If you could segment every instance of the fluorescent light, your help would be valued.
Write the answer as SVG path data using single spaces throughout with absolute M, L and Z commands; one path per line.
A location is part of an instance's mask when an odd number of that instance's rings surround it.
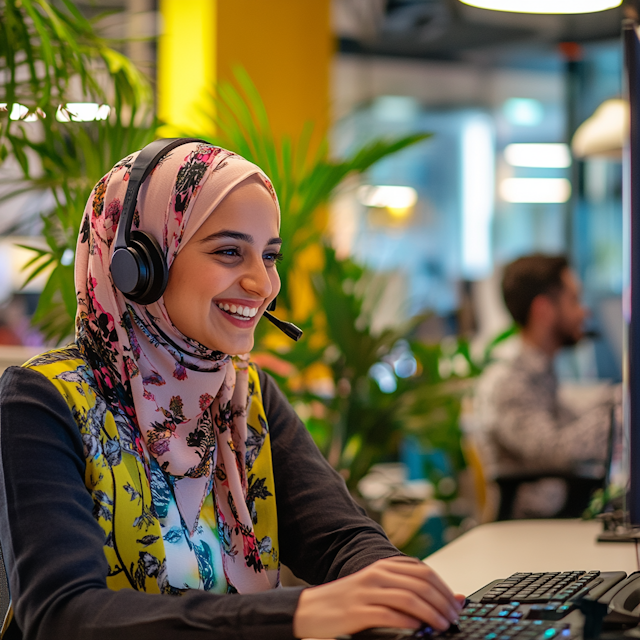
M 545 144 L 539 143 L 523 143 L 519 144 L 510 144 L 505 149 L 505 158 L 508 163 L 514 166 L 527 167 L 552 168 L 568 168 L 571 164 L 571 158 L 568 146 L 562 143 L 549 143 Z
M 563 203 L 568 201 L 571 195 L 571 184 L 566 178 L 508 178 L 501 182 L 499 191 L 503 200 L 513 203 Z
M 37 120 L 37 114 L 33 113 L 27 116 L 29 109 L 25 106 L 17 103 L 13 103 L 11 112 L 9 117 L 11 121 L 21 120 L 27 122 L 32 122 Z M 7 103 L 0 103 L 0 109 L 5 110 L 7 109 Z
M 539 125 L 543 121 L 544 115 L 544 109 L 542 103 L 538 100 L 526 98 L 510 98 L 504 102 L 502 109 L 507 120 L 514 125 L 531 127 Z
M 475 7 L 492 10 L 524 13 L 547 14 L 577 14 L 598 12 L 617 7 L 622 4 L 622 0 L 460 0 L 465 4 Z
M 489 274 L 492 267 L 491 242 L 491 228 L 494 205 L 494 183 L 495 152 L 492 122 L 488 116 L 476 115 L 468 119 L 463 127 L 462 140 L 461 186 L 462 206 L 461 242 L 462 248 L 462 274 L 468 279 L 479 279 Z
M 412 207 L 417 201 L 417 191 L 411 187 L 405 186 L 378 186 L 364 185 L 359 188 L 357 194 L 358 200 L 364 205 L 368 207 L 386 208 L 402 210 Z
M 110 115 L 110 107 L 107 105 L 100 105 L 96 103 L 68 103 L 64 106 L 59 106 L 56 115 L 56 119 L 61 122 L 77 121 L 78 122 L 86 122 L 100 120 L 104 120 Z

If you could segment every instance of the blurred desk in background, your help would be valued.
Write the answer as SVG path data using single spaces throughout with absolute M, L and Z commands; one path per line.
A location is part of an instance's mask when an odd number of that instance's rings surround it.
M 42 346 L 14 346 L 0 345 L 0 376 L 6 368 L 12 366 L 19 366 L 21 365 L 34 356 L 47 350 L 47 348 Z
M 639 569 L 635 543 L 599 543 L 595 540 L 602 528 L 601 522 L 576 520 L 520 520 L 498 522 L 481 525 L 469 531 L 426 558 L 425 562 L 435 570 L 455 592 L 469 595 L 495 579 L 506 578 L 516 572 L 541 572 L 577 570 L 624 571 L 628 574 Z

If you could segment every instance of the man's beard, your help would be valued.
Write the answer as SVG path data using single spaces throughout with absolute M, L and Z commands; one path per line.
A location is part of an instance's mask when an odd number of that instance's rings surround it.
M 570 347 L 574 346 L 581 340 L 582 336 L 582 332 L 579 332 L 577 336 L 575 332 L 570 332 L 562 326 L 558 324 L 555 330 L 557 340 L 559 344 L 563 347 Z

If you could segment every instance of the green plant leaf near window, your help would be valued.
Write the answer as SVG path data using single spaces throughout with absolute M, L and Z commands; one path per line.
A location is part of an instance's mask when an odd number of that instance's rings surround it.
M 0 6 L 0 68 L 3 72 L 0 89 L 0 158 L 13 157 L 22 172 L 22 178 L 5 180 L 1 201 L 9 201 L 17 195 L 30 192 L 51 193 L 55 204 L 51 210 L 42 212 L 43 233 L 48 249 L 26 246 L 35 253 L 27 266 L 26 283 L 42 272 L 50 273 L 33 319 L 47 340 L 61 342 L 73 335 L 76 303 L 73 276 L 73 254 L 82 213 L 93 186 L 118 160 L 152 140 L 155 136 L 156 124 L 152 115 L 152 94 L 150 84 L 128 58 L 110 46 L 69 0 L 54 4 L 43 0 L 8 0 Z M 94 122 L 59 122 L 59 107 L 78 100 L 108 103 L 112 110 L 110 119 Z M 0 231 L 6 235 L 34 224 L 21 216 L 11 226 Z M 25 107 L 21 116 L 14 115 L 18 107 Z
M 117 114 L 113 120 L 88 123 L 62 123 L 56 134 L 43 141 L 33 141 L 26 134 L 13 144 L 17 147 L 37 154 L 42 163 L 43 173 L 40 177 L 24 180 L 13 193 L 28 190 L 54 193 L 55 204 L 54 209 L 43 214 L 43 234 L 49 251 L 27 246 L 34 254 L 33 262 L 27 267 L 25 284 L 44 268 L 50 269 L 50 275 L 40 298 L 33 320 L 47 340 L 60 343 L 73 337 L 76 305 L 73 260 L 78 232 L 85 205 L 95 184 L 115 163 L 133 150 L 140 148 L 155 138 L 155 125 L 136 125 L 134 111 L 126 118 Z M 11 197 L 11 192 L 2 199 Z
M 0 125 L 0 141 L 4 155 L 13 151 L 19 156 L 21 152 L 12 148 L 9 132 L 18 124 L 9 118 L 15 104 L 22 105 L 27 108 L 22 121 L 29 115 L 38 114 L 45 138 L 48 130 L 57 128 L 55 114 L 60 105 L 78 101 L 77 83 L 84 98 L 107 101 L 115 94 L 123 102 L 137 108 L 152 102 L 151 88 L 145 77 L 128 58 L 110 46 L 107 40 L 97 34 L 91 21 L 85 18 L 70 0 L 62 0 L 56 4 L 43 0 L 5 0 L 0 6 L 0 67 L 3 71 L 3 80 L 0 84 L 0 102 L 4 105 Z

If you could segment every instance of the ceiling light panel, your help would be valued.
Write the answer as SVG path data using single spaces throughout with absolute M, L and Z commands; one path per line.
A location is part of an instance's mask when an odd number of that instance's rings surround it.
M 507 145 L 504 152 L 505 159 L 510 165 L 520 167 L 551 168 L 568 168 L 571 164 L 571 156 L 569 150 L 568 145 L 561 143 L 519 143 Z
M 490 10 L 523 13 L 548 14 L 577 14 L 598 12 L 617 7 L 622 4 L 622 0 L 460 0 L 466 5 Z
M 417 202 L 417 191 L 411 187 L 405 186 L 389 186 L 385 185 L 377 186 L 364 185 L 358 189 L 358 200 L 364 205 L 368 207 L 386 207 L 394 209 L 401 209 L 411 207 Z
M 571 195 L 571 184 L 567 179 L 561 178 L 506 178 L 500 184 L 499 191 L 502 199 L 507 202 L 514 203 L 563 203 L 568 201 Z

